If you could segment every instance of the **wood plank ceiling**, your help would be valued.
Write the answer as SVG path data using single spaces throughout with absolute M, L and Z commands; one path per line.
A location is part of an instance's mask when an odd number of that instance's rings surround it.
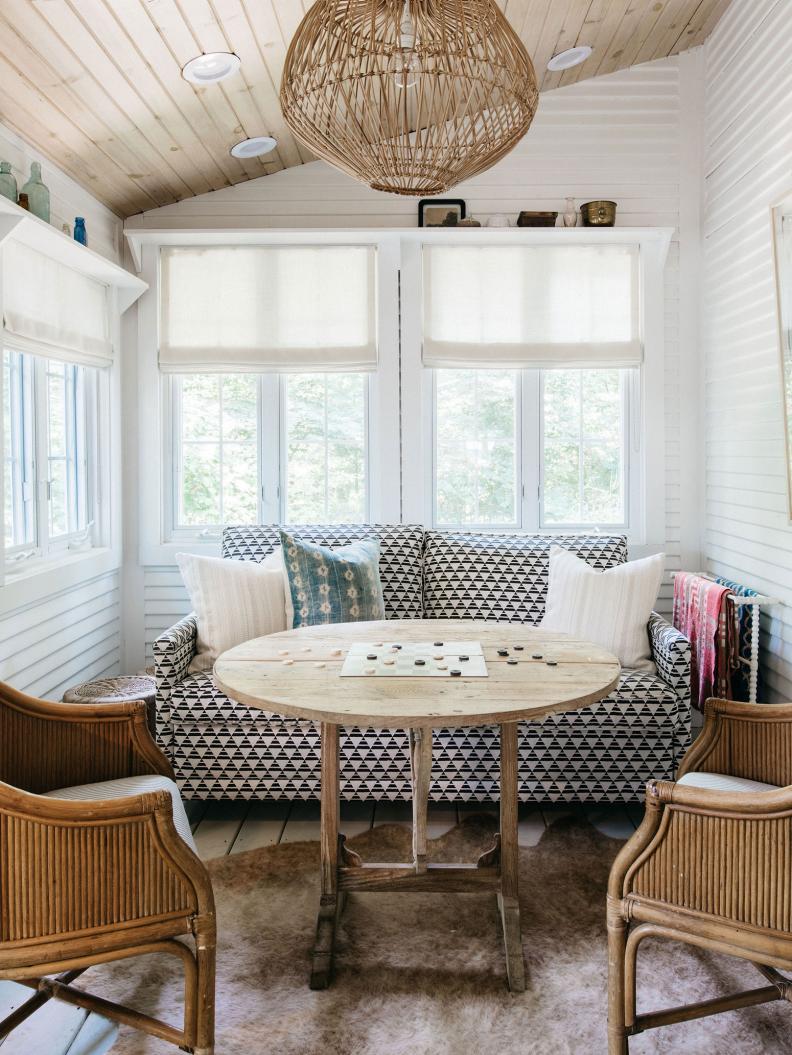
M 0 119 L 122 217 L 310 161 L 313 157 L 287 130 L 278 105 L 278 91 L 287 45 L 312 0 L 2 0 L 0 7 Z M 730 0 L 498 0 L 530 51 L 543 91 L 679 52 L 704 42 Z M 243 61 L 240 72 L 222 84 L 196 88 L 180 76 L 181 67 L 193 56 L 208 51 L 235 51 Z M 261 159 L 237 160 L 229 156 L 230 145 L 243 138 L 266 134 L 278 138 L 278 150 Z M 590 44 L 595 52 L 583 65 L 561 74 L 545 70 L 551 55 L 577 44 Z

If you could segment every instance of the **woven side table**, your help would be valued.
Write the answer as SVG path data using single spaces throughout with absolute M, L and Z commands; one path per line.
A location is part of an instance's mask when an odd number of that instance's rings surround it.
M 101 703 L 142 700 L 146 703 L 148 725 L 153 737 L 156 736 L 156 685 L 154 677 L 143 675 L 123 675 L 117 677 L 101 679 L 80 684 L 68 689 L 63 696 L 63 702 L 75 704 L 86 703 Z

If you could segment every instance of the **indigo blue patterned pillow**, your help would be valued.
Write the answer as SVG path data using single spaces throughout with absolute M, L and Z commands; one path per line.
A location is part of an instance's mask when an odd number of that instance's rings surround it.
M 293 627 L 385 619 L 382 589 L 379 572 L 380 543 L 376 538 L 364 539 L 333 549 L 299 539 L 281 530 L 281 541 L 285 568 L 294 609 Z

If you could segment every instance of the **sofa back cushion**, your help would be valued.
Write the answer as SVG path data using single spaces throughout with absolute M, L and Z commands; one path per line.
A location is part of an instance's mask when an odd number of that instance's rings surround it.
M 289 534 L 322 546 L 337 547 L 374 535 L 380 542 L 380 559 L 379 566 L 386 618 L 395 619 L 421 618 L 422 614 L 422 588 L 424 528 L 412 525 L 324 525 L 288 526 Z M 235 559 L 261 561 L 280 544 L 280 525 L 252 525 L 248 526 L 231 526 L 224 529 L 222 539 L 222 556 Z
M 424 552 L 424 613 L 427 618 L 473 618 L 535 624 L 543 618 L 548 583 L 549 551 L 552 545 L 562 546 L 577 554 L 594 568 L 602 570 L 627 562 L 627 544 L 624 536 L 531 536 L 512 534 L 459 533 L 426 531 Z

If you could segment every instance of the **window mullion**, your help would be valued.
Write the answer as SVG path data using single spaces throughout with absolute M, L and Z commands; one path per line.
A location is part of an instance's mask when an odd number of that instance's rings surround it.
M 260 471 L 259 484 L 261 497 L 262 523 L 277 523 L 282 519 L 285 506 L 286 479 L 285 474 L 285 415 L 283 411 L 286 378 L 274 373 L 262 374 L 260 381 L 260 410 L 258 424 L 258 437 L 260 456 Z
M 536 532 L 540 529 L 543 447 L 542 441 L 543 427 L 543 413 L 541 393 L 541 372 L 535 369 L 520 370 L 521 390 L 520 423 L 521 478 L 520 483 L 521 513 L 521 527 L 528 532 Z
M 47 392 L 46 360 L 37 357 L 33 359 L 32 381 L 33 427 L 34 446 L 33 477 L 36 500 L 37 544 L 42 556 L 49 556 L 50 546 L 49 501 L 49 468 L 47 435 L 48 390 Z

